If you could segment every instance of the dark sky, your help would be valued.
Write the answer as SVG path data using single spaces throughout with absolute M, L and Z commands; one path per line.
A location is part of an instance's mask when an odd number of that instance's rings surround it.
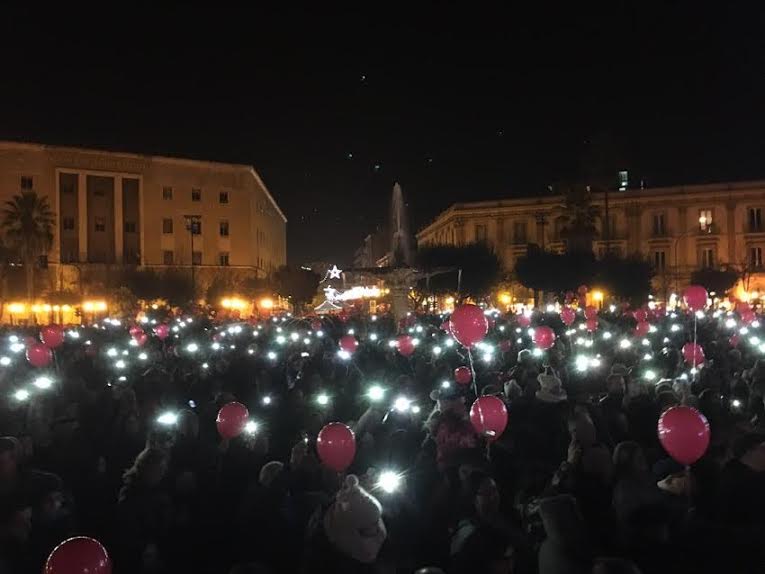
M 499 9 L 499 3 L 421 2 L 399 11 L 394 3 L 358 2 L 355 10 L 333 11 L 323 2 L 308 10 L 287 2 L 288 8 L 235 10 L 225 3 L 207 3 L 202 8 L 158 8 L 152 4 L 127 4 L 113 12 L 79 12 L 72 2 L 56 8 L 3 7 L 0 28 L 0 138 L 102 147 L 254 164 L 289 218 L 288 250 L 291 263 L 321 259 L 346 263 L 363 236 L 385 220 L 393 181 L 401 182 L 416 226 L 427 221 L 452 202 L 544 193 L 548 183 L 580 177 L 584 160 L 606 150 L 609 158 L 649 185 L 765 177 L 765 20 L 761 9 L 753 13 L 726 3 L 670 2 L 542 3 L 536 8 Z

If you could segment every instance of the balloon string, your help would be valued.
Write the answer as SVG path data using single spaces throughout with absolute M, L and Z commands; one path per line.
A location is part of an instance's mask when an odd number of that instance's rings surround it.
M 474 394 L 478 399 L 478 394 L 476 376 L 472 355 L 471 350 L 468 346 L 467 350 L 468 354 L 468 358 L 471 374 L 473 385 Z M 481 420 L 483 420 L 483 417 L 481 413 Z M 479 407 L 479 409 L 479 415 L 481 412 Z
M 693 359 L 693 379 L 696 380 L 696 376 L 697 372 L 696 367 L 697 343 L 697 317 L 694 311 L 694 336 Z

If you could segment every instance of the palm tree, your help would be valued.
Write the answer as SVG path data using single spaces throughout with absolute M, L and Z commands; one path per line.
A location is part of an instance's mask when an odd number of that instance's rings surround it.
M 50 208 L 48 198 L 39 196 L 34 191 L 28 191 L 14 196 L 11 200 L 7 201 L 1 214 L 0 225 L 5 232 L 5 236 L 9 246 L 15 250 L 24 265 L 26 279 L 27 297 L 31 300 L 34 294 L 34 271 L 36 260 L 50 249 L 53 237 L 54 215 Z
M 567 221 L 560 235 L 567 239 L 567 252 L 592 253 L 592 243 L 597 234 L 596 222 L 600 215 L 600 211 L 598 207 L 592 204 L 592 194 L 589 186 L 575 185 L 568 188 L 564 193 L 565 204 L 563 208 L 563 216 Z

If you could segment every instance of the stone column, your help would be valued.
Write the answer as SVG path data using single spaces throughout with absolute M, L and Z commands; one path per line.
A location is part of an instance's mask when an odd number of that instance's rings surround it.
M 116 176 L 114 180 L 114 227 L 115 263 L 119 264 L 123 264 L 124 239 L 123 228 L 124 224 L 123 201 L 122 176 Z
M 501 250 L 505 243 L 504 219 L 498 216 L 495 221 L 496 232 L 495 235 L 495 249 L 498 253 Z
M 455 222 L 456 245 L 461 246 L 465 244 L 465 238 L 464 221 L 461 219 L 457 219 Z
M 78 234 L 79 256 L 79 262 L 88 263 L 88 227 L 87 204 L 87 179 L 85 174 L 79 172 L 78 177 Z
M 409 309 L 409 300 L 408 296 L 409 292 L 409 287 L 406 285 L 401 285 L 393 284 L 390 288 L 391 307 L 392 313 L 397 325 L 398 325 L 398 321 L 405 317 Z
M 542 213 L 535 214 L 536 224 L 536 241 L 540 248 L 545 249 L 545 235 L 546 215 Z

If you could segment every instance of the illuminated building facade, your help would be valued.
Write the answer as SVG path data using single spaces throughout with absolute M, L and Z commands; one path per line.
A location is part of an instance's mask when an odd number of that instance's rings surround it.
M 692 271 L 704 268 L 733 268 L 744 274 L 747 292 L 765 292 L 763 257 L 765 250 L 765 181 L 744 182 L 627 190 L 593 194 L 593 204 L 599 208 L 600 216 L 596 224 L 598 233 L 593 243 L 593 252 L 599 257 L 610 251 L 624 255 L 639 254 L 653 264 L 657 274 L 656 289 L 673 290 L 687 285 Z M 516 259 L 526 253 L 529 243 L 559 252 L 565 250 L 565 240 L 561 234 L 566 222 L 563 197 L 554 194 L 541 197 L 453 204 L 417 234 L 418 245 L 452 244 L 457 245 L 484 241 L 496 251 L 506 269 L 513 269 Z M 606 228 L 606 198 L 609 224 Z
M 56 220 L 52 248 L 47 256 L 48 273 L 37 273 L 36 293 L 59 290 L 78 291 L 85 272 L 88 278 L 110 273 L 115 267 L 128 266 L 162 269 L 179 268 L 194 272 L 198 294 L 218 273 L 237 271 L 264 277 L 286 263 L 286 218 L 253 167 L 243 165 L 0 141 L 0 200 L 4 201 L 23 191 L 33 191 L 48 198 Z

